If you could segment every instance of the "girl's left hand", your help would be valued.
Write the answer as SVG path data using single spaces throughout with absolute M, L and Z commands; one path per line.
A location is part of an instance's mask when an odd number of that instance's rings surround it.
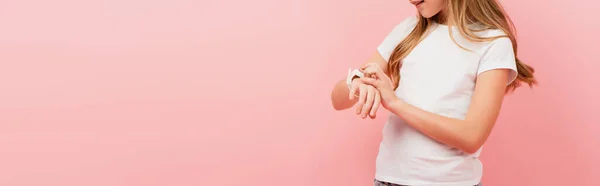
M 365 74 L 365 78 L 361 78 L 365 84 L 371 85 L 377 89 L 380 93 L 382 106 L 389 110 L 388 107 L 394 101 L 399 100 L 395 93 L 394 89 L 394 85 L 390 78 L 380 67 L 377 63 L 367 63 L 360 68 L 360 71 Z

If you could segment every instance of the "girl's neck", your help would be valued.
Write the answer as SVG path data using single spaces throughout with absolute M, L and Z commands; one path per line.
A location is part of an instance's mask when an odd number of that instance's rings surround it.
M 448 9 L 445 9 L 441 10 L 436 16 L 435 14 L 435 18 L 434 21 L 438 24 L 443 25 L 447 25 L 448 23 L 448 14 L 446 10 Z

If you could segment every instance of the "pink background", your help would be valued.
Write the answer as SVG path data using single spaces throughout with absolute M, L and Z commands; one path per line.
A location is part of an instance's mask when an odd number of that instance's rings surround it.
M 0 7 L 0 173 L 0 186 L 120 186 L 279 185 L 296 186 L 353 185 L 371 185 L 380 133 L 385 117 L 384 111 L 377 120 L 361 120 L 350 111 L 336 112 L 330 107 L 329 94 L 333 84 L 345 75 L 347 68 L 361 64 L 396 23 L 415 12 L 405 0 L 310 0 L 292 1 L 270 0 L 247 1 L 241 0 L 200 1 L 186 0 L 52 0 L 3 1 Z M 590 0 L 571 3 L 555 0 L 503 0 L 519 30 L 520 55 L 523 60 L 535 66 L 541 85 L 533 90 L 523 88 L 507 98 L 501 117 L 483 152 L 485 168 L 484 185 L 489 186 L 524 185 L 548 186 L 561 185 L 596 186 L 600 180 L 600 142 L 597 112 L 600 108 L 598 75 L 593 73 L 600 67 L 598 49 L 600 25 L 596 14 L 599 2 Z

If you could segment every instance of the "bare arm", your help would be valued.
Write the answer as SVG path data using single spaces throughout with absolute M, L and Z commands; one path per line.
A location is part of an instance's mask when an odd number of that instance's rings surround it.
M 432 113 L 421 109 L 406 103 L 398 99 L 391 102 L 388 110 L 402 118 L 418 130 L 430 137 L 445 144 L 462 150 L 468 153 L 474 153 L 482 146 L 489 136 L 499 114 L 502 102 L 505 94 L 506 84 L 506 80 L 509 75 L 509 70 L 503 69 L 498 69 L 482 73 L 478 76 L 474 93 L 472 97 L 472 101 L 465 119 L 464 120 L 451 118 Z
M 334 87 L 331 94 L 331 99 L 334 109 L 339 110 L 344 110 L 350 108 L 354 105 L 359 101 L 359 99 L 349 99 L 349 96 L 350 92 L 345 82 L 345 77 L 344 80 L 339 81 Z M 369 59 L 365 64 L 368 63 L 378 63 L 387 74 L 387 63 L 383 57 L 378 53 L 380 52 L 375 52 Z M 365 100 L 360 100 L 361 101 L 365 102 L 363 101 Z

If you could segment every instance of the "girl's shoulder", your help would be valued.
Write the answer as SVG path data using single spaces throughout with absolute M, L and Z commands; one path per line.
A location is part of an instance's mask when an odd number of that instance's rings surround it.
M 413 29 L 416 25 L 418 21 L 418 17 L 415 15 L 411 16 L 409 16 L 403 19 L 395 26 L 396 28 Z
M 507 36 L 506 32 L 500 29 L 496 29 L 492 28 L 484 29 L 483 27 L 476 25 L 474 26 L 472 26 L 474 30 L 478 30 L 475 32 L 478 36 L 486 38 L 500 37 Z

